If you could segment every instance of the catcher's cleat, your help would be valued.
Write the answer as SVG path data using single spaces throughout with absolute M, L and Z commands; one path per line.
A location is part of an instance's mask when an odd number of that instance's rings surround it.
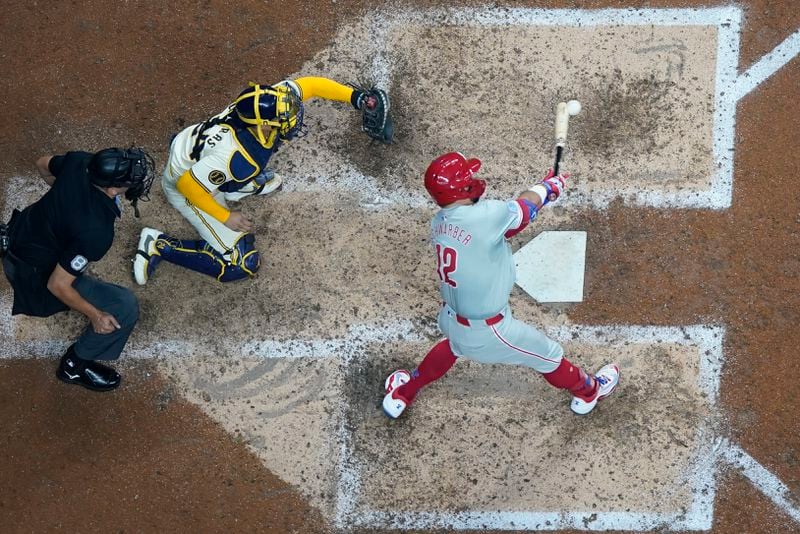
M 57 378 L 66 383 L 80 385 L 88 389 L 95 391 L 107 391 L 112 390 L 118 387 L 121 381 L 120 375 L 113 369 L 97 362 L 92 360 L 83 360 L 77 357 L 74 352 L 72 345 L 62 357 L 56 373 Z
M 271 194 L 281 189 L 282 187 L 282 178 L 278 173 L 274 173 L 272 178 L 264 183 L 258 188 L 254 194 L 260 196 L 266 196 Z
M 276 173 L 273 173 L 271 178 L 267 181 L 259 186 L 255 187 L 247 186 L 241 190 L 237 191 L 224 193 L 224 197 L 226 201 L 240 201 L 244 198 L 251 196 L 268 196 L 282 189 L 282 179 L 280 175 Z
M 139 240 L 137 253 L 133 261 L 133 272 L 136 282 L 140 285 L 145 285 L 150 276 L 152 275 L 161 259 L 160 255 L 156 247 L 156 240 L 163 234 L 158 230 L 146 227 L 142 229 Z
M 410 372 L 404 370 L 397 370 L 387 377 L 385 384 L 386 394 L 383 400 L 383 410 L 388 417 L 395 419 L 399 417 L 411 402 L 400 394 L 397 390 L 400 386 L 408 382 L 411 378 Z
M 598 386 L 597 390 L 594 396 L 591 400 L 586 400 L 579 397 L 573 397 L 570 406 L 573 412 L 579 415 L 585 415 L 591 412 L 599 401 L 609 396 L 615 390 L 618 385 L 620 377 L 620 372 L 617 364 L 609 364 L 600 369 L 594 376 Z

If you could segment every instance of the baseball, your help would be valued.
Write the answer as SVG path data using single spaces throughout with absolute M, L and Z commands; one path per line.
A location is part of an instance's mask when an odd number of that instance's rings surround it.
M 569 115 L 572 116 L 579 114 L 582 108 L 581 103 L 577 100 L 571 100 L 567 102 L 566 108 Z

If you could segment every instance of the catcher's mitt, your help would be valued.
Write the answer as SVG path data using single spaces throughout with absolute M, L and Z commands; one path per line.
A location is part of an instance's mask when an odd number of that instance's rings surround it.
M 393 135 L 393 124 L 389 114 L 390 106 L 390 101 L 386 92 L 380 89 L 374 87 L 367 89 L 356 87 L 354 88 L 361 93 L 358 96 L 357 107 L 362 113 L 362 130 L 368 135 L 373 138 L 387 144 L 391 143 Z

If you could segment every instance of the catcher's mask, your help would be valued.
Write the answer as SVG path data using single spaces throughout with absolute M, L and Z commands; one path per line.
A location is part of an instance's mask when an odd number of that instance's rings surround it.
M 442 207 L 462 199 L 470 199 L 476 202 L 484 192 L 487 183 L 483 180 L 474 179 L 473 175 L 481 168 L 481 162 L 477 159 L 466 159 L 460 152 L 452 152 L 440 156 L 431 163 L 425 173 L 425 187 L 436 203 Z
M 303 104 L 298 94 L 287 85 L 280 85 L 263 87 L 257 84 L 252 84 L 240 94 L 234 103 L 238 118 L 247 125 L 260 126 L 266 125 L 276 129 L 281 139 L 288 140 L 298 136 L 301 132 L 303 127 Z M 260 128 L 256 128 L 258 138 L 262 145 L 267 146 L 267 140 Z
M 139 217 L 138 200 L 148 201 L 150 189 L 155 178 L 153 158 L 140 148 L 132 147 L 128 149 L 114 148 L 108 148 L 95 153 L 90 160 L 87 169 L 91 183 L 102 188 L 114 187 L 119 188 L 127 188 L 124 194 L 125 198 L 131 202 L 135 212 L 135 216 Z

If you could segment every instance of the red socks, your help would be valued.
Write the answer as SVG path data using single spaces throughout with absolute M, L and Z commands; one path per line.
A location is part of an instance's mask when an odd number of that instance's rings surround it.
M 444 339 L 433 347 L 414 371 L 409 382 L 397 388 L 397 394 L 405 399 L 410 404 L 421 389 L 430 383 L 440 378 L 453 366 L 457 359 L 453 353 L 448 340 Z M 554 387 L 567 390 L 573 395 L 588 401 L 596 394 L 598 386 L 597 381 L 579 367 L 574 365 L 563 357 L 556 371 L 541 375 Z
M 412 373 L 412 377 L 410 381 L 397 389 L 397 394 L 407 400 L 409 404 L 413 402 L 419 390 L 434 381 L 442 377 L 453 365 L 456 362 L 457 358 L 453 353 L 448 340 L 444 339 L 433 347 L 428 353 L 416 369 Z
M 559 389 L 566 389 L 575 396 L 588 401 L 595 395 L 598 385 L 595 379 L 591 376 L 587 374 L 579 367 L 574 365 L 565 358 L 562 358 L 560 364 L 556 370 L 550 373 L 541 374 L 550 384 Z

